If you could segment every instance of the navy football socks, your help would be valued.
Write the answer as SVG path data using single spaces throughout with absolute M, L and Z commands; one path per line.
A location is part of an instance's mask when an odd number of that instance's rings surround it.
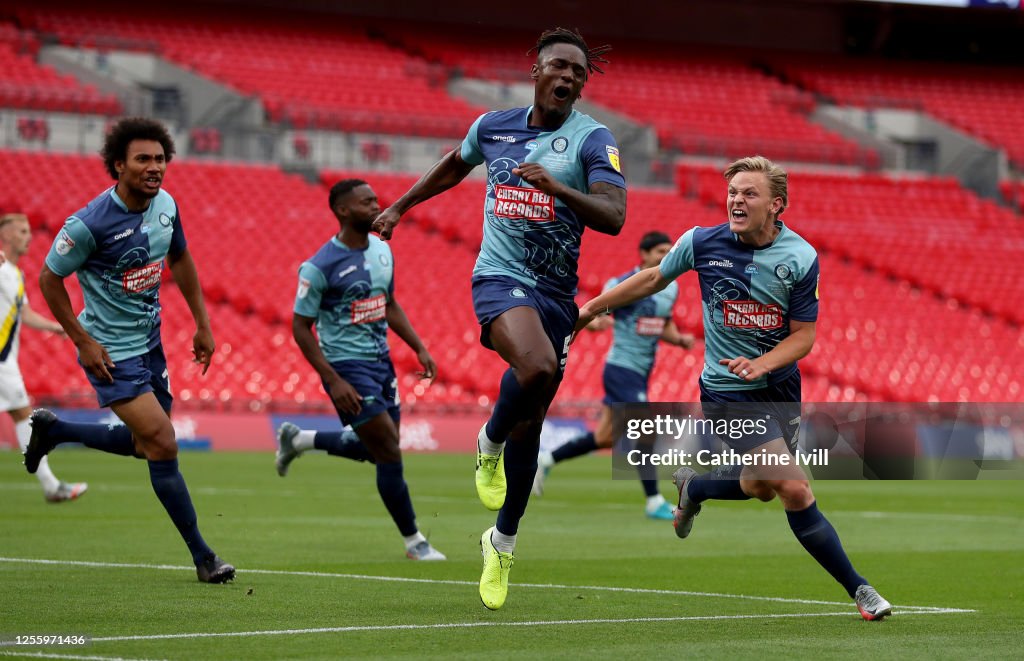
M 504 442 L 514 427 L 524 419 L 524 412 L 533 411 L 537 405 L 537 395 L 524 389 L 516 379 L 513 371 L 510 367 L 502 376 L 499 394 L 486 428 L 487 437 L 494 443 L 500 443 Z
M 333 456 L 337 456 L 359 461 L 368 461 L 374 464 L 374 459 L 370 452 L 354 432 L 316 432 L 314 439 L 314 449 L 322 450 Z
M 596 441 L 593 433 L 589 432 L 586 434 L 568 441 L 552 451 L 551 455 L 556 463 L 592 452 L 597 449 Z
M 178 459 L 159 461 L 148 460 L 151 481 L 154 491 L 189 548 L 195 564 L 199 564 L 213 556 L 213 552 L 203 539 L 198 528 L 197 517 L 185 481 L 179 470 Z
M 505 501 L 497 516 L 496 529 L 504 535 L 513 535 L 517 534 L 519 522 L 525 512 L 532 489 L 535 475 L 538 468 L 537 459 L 539 447 L 539 437 L 531 439 L 519 439 L 506 443 L 504 464 L 507 487 Z
M 407 537 L 416 533 L 415 515 L 407 484 L 404 479 L 402 461 L 397 463 L 377 464 L 376 469 L 376 480 L 378 491 L 382 500 L 402 535 Z
M 101 423 L 77 423 L 64 421 L 58 419 L 47 428 L 47 438 L 57 444 L 69 442 L 79 442 L 90 448 L 124 456 L 133 456 L 135 452 L 131 431 L 123 424 L 110 425 Z
M 719 500 L 748 500 L 752 497 L 743 492 L 738 478 L 723 478 L 720 473 L 713 471 L 693 478 L 689 483 L 687 489 L 687 496 L 697 504 L 710 499 Z
M 815 502 L 802 511 L 785 511 L 790 525 L 797 538 L 810 555 L 836 580 L 846 589 L 850 597 L 854 598 L 857 587 L 868 582 L 854 570 L 843 548 L 837 533 L 827 519 L 819 511 Z

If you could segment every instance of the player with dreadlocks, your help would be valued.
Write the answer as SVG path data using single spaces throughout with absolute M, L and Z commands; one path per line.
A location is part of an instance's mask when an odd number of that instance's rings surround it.
M 476 488 L 484 507 L 498 511 L 496 525 L 482 533 L 481 546 L 484 561 L 479 593 L 486 608 L 499 609 L 504 603 L 519 523 L 527 505 L 537 467 L 540 434 L 545 415 L 561 381 L 578 310 L 574 301 L 581 237 L 586 227 L 609 235 L 619 234 L 625 221 L 626 192 L 616 143 L 609 129 L 573 108 L 591 73 L 599 72 L 609 46 L 590 48 L 578 32 L 557 28 L 543 33 L 528 54 L 537 53 L 530 74 L 535 86 L 533 106 L 485 113 L 471 127 L 461 147 L 444 156 L 415 185 L 376 219 L 374 229 L 389 240 L 402 215 L 414 206 L 458 184 L 479 164 L 486 163 L 488 178 L 485 202 L 483 240 L 472 278 L 473 303 L 481 329 L 481 344 L 496 351 L 509 366 L 501 379 L 499 395 L 490 418 L 478 434 Z

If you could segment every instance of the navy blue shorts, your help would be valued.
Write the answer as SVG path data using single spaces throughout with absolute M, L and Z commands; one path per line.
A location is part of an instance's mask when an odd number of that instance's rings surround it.
M 119 401 L 130 400 L 149 392 L 153 392 L 162 408 L 169 413 L 173 402 L 173 397 L 170 391 L 170 382 L 166 359 L 161 344 L 158 343 L 146 353 L 136 356 L 113 361 L 116 367 L 107 369 L 114 379 L 112 383 L 95 377 L 86 369 L 86 375 L 97 394 L 99 406 L 106 407 Z
M 700 380 L 701 401 L 704 418 L 715 421 L 724 420 L 730 424 L 730 429 L 738 429 L 743 422 L 748 422 L 747 428 L 755 426 L 765 431 L 741 434 L 718 435 L 723 443 L 738 452 L 746 452 L 777 438 L 783 438 L 794 453 L 797 446 L 801 412 L 801 375 L 797 370 L 785 380 L 765 388 L 735 391 L 709 391 Z
M 382 361 L 370 361 L 352 360 L 332 362 L 331 366 L 340 377 L 352 385 L 362 398 L 362 407 L 358 415 L 352 415 L 337 411 L 343 425 L 350 425 L 355 428 L 386 411 L 397 424 L 400 420 L 400 400 L 397 389 L 397 377 L 391 360 L 388 358 Z M 327 384 L 323 383 L 324 389 L 328 392 Z
M 627 368 L 612 364 L 606 363 L 603 372 L 603 383 L 605 395 L 602 401 L 606 406 L 618 403 L 640 403 L 647 402 L 648 390 L 648 376 Z
M 472 291 L 474 310 L 481 328 L 481 344 L 490 350 L 494 348 L 489 339 L 489 326 L 498 317 L 511 308 L 525 306 L 535 309 L 559 360 L 560 373 L 564 371 L 569 348 L 569 342 L 579 315 L 579 310 L 574 300 L 563 300 L 550 297 L 510 277 L 498 276 L 482 276 L 472 280 Z

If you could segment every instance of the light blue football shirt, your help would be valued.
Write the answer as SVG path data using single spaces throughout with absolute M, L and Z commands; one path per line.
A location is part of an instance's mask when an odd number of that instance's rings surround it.
M 648 297 L 614 310 L 613 343 L 606 359 L 608 363 L 634 371 L 647 377 L 653 368 L 659 341 L 666 325 L 672 318 L 672 311 L 678 296 L 678 285 L 672 281 L 666 288 Z M 638 267 L 626 273 L 610 279 L 604 286 L 605 292 L 640 271 Z
M 160 343 L 160 311 L 159 294 L 164 260 L 167 254 L 178 255 L 186 249 L 186 242 L 177 206 L 170 194 L 161 189 L 144 212 L 129 211 L 112 186 L 69 218 L 55 239 L 45 260 L 46 266 L 56 275 L 66 277 L 76 272 L 83 292 L 85 306 L 77 318 L 88 334 L 105 348 L 113 362 L 145 353 Z
M 523 162 L 540 163 L 553 176 L 569 187 L 586 193 L 596 182 L 606 182 L 625 189 L 617 146 L 610 131 L 587 115 L 574 110 L 558 130 L 548 131 L 528 125 L 531 107 L 485 113 L 474 122 L 461 146 L 461 160 L 474 165 L 486 162 L 488 171 L 482 243 L 473 276 L 509 276 L 552 297 L 570 299 L 575 296 L 578 279 L 577 266 L 584 223 L 564 203 L 530 186 L 511 171 Z
M 697 271 L 702 296 L 705 337 L 705 362 L 701 378 L 707 389 L 729 391 L 759 389 L 787 379 L 798 369 L 795 363 L 750 382 L 732 373 L 717 361 L 742 356 L 753 359 L 770 351 L 790 334 L 789 320 L 812 322 L 817 320 L 819 266 L 816 252 L 810 244 L 780 221 L 775 221 L 780 232 L 770 245 L 755 249 L 739 241 L 727 223 L 709 228 L 695 227 L 680 237 L 660 265 L 662 276 L 673 280 L 688 270 Z
M 386 306 L 394 294 L 394 264 L 390 247 L 377 236 L 370 234 L 365 249 L 351 249 L 334 236 L 311 258 L 299 267 L 299 285 L 294 307 L 295 314 L 314 319 L 321 349 L 328 362 L 352 360 L 382 361 L 390 358 L 387 339 Z

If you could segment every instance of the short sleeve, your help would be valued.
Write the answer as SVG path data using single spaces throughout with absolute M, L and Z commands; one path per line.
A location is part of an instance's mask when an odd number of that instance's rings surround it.
M 304 262 L 299 268 L 299 281 L 294 308 L 294 313 L 301 316 L 316 319 L 318 315 L 323 294 L 327 286 L 327 282 L 323 273 L 310 262 Z
M 800 281 L 794 287 L 790 295 L 789 315 L 791 320 L 810 322 L 816 321 L 818 316 L 820 270 L 817 256 L 811 266 Z
M 695 229 L 694 227 L 682 235 L 662 261 L 659 268 L 663 277 L 670 280 L 674 280 L 684 273 L 694 268 L 694 257 L 693 240 Z
M 601 127 L 591 132 L 584 141 L 580 153 L 580 157 L 589 187 L 598 182 L 604 182 L 626 189 L 625 179 L 621 173 L 621 163 L 618 147 L 612 134 L 608 129 Z
M 72 215 L 66 222 L 55 238 L 45 261 L 46 266 L 55 274 L 61 277 L 67 277 L 79 269 L 96 249 L 95 240 L 91 232 L 82 220 Z
M 485 115 L 482 115 L 474 121 L 461 145 L 460 156 L 463 161 L 474 166 L 483 163 L 485 159 L 479 144 L 479 126 Z
M 187 243 L 180 217 L 180 212 L 176 209 L 173 225 L 173 229 L 168 253 L 174 255 L 179 255 L 185 251 Z
M 393 254 L 387 245 L 389 257 L 392 267 L 391 277 L 387 289 L 388 295 L 387 297 L 388 301 L 393 301 L 395 292 L 396 270 L 395 260 Z

